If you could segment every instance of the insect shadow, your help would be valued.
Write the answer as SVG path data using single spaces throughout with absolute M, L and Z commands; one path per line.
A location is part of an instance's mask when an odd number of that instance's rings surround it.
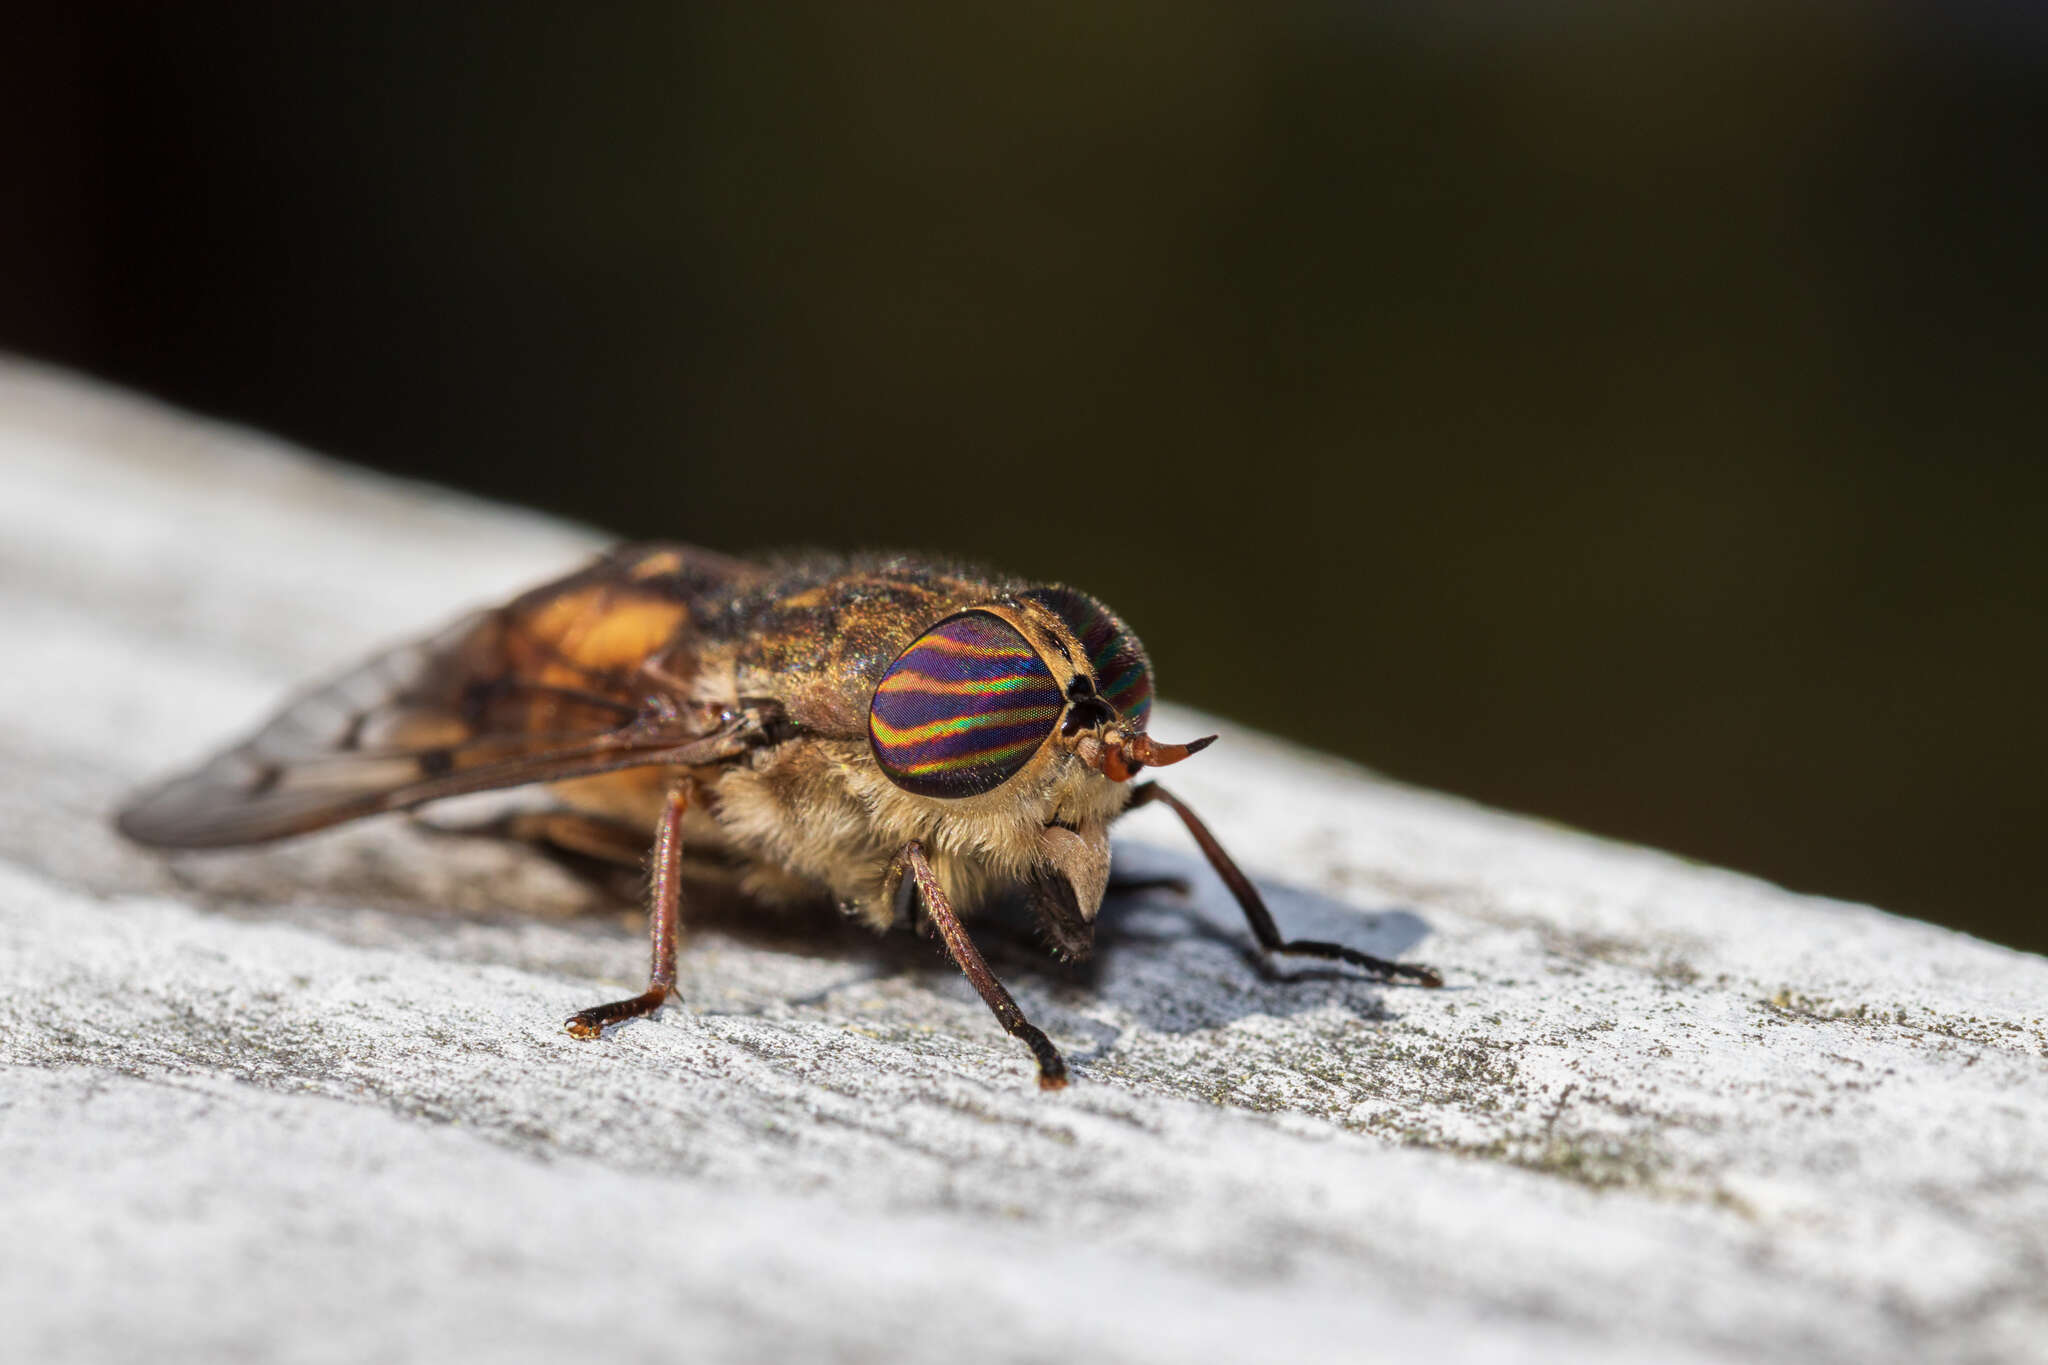
M 1066 1033 L 1099 1034 L 1097 1048 L 1076 1054 L 1079 1061 L 1113 1045 L 1115 1030 L 1100 1026 L 1098 1003 L 1125 1015 L 1138 1027 L 1173 1035 L 1221 1028 L 1249 1015 L 1284 1017 L 1333 1007 L 1368 1023 L 1393 1017 L 1384 1002 L 1387 991 L 1403 989 L 1349 966 L 1311 959 L 1273 957 L 1261 951 L 1235 901 L 1200 858 L 1145 845 L 1117 843 L 1117 877 L 1097 919 L 1096 952 L 1085 961 L 1061 964 L 1017 936 L 1015 956 L 1005 952 L 1005 969 L 1040 975 L 1052 989 L 1055 1021 Z M 1258 889 L 1289 936 L 1339 941 L 1388 960 L 1401 957 L 1431 933 L 1429 923 L 1407 908 L 1367 911 L 1309 890 L 1261 879 Z
M 1369 1024 L 1392 1017 L 1383 1000 L 1390 985 L 1349 966 L 1312 959 L 1271 957 L 1260 950 L 1234 900 L 1200 856 L 1119 839 L 1112 882 L 1097 919 L 1095 953 L 1079 961 L 1060 961 L 1043 940 L 1037 919 L 1022 900 L 1000 901 L 970 922 L 993 967 L 1047 1023 L 1069 1039 L 1089 1039 L 1074 1054 L 1082 1062 L 1110 1052 L 1128 1026 L 1174 1035 L 1219 1029 L 1251 1014 L 1283 1017 L 1333 1007 Z M 640 901 L 641 875 L 615 865 L 500 843 L 501 854 L 468 864 L 467 904 L 456 905 L 445 867 L 428 854 L 447 852 L 442 834 L 413 829 L 370 838 L 226 863 L 201 858 L 176 878 L 188 893 L 208 885 L 211 908 L 242 917 L 282 918 L 346 942 L 434 942 L 439 953 L 598 977 L 615 970 L 619 946 L 641 938 L 631 916 Z M 900 931 L 879 935 L 824 904 L 767 910 L 726 887 L 692 881 L 685 918 L 691 936 L 839 964 L 828 983 L 775 1000 L 777 1008 L 829 1008 L 832 997 L 870 982 L 909 978 L 924 988 L 971 1000 L 971 988 L 931 936 Z M 1286 934 L 1346 943 L 1379 957 L 1399 958 L 1430 935 L 1429 923 L 1406 908 L 1368 911 L 1297 886 L 1261 879 L 1258 886 Z M 530 921 L 551 925 L 543 960 L 524 961 L 521 946 L 465 935 L 463 926 L 512 926 Z M 758 1013 L 751 988 L 734 1000 L 682 996 L 682 1007 L 706 1014 Z M 552 861 L 584 889 L 566 913 L 562 887 L 534 879 L 534 860 Z M 325 913 L 338 897 L 358 913 Z M 423 835 L 434 844 L 423 850 L 410 841 Z
M 1062 961 L 1050 949 L 1029 906 L 1020 899 L 997 901 L 970 922 L 989 962 L 1030 1013 L 1066 1040 L 1074 1060 L 1085 1063 L 1112 1053 L 1129 1029 L 1179 1035 L 1220 1029 L 1251 1015 L 1286 1017 L 1333 1009 L 1365 1025 L 1390 1020 L 1386 993 L 1403 988 L 1349 966 L 1310 959 L 1270 957 L 1260 950 L 1233 898 L 1198 856 L 1118 842 L 1116 871 L 1096 922 L 1096 951 L 1084 960 Z M 722 896 L 694 901 L 690 920 L 697 933 L 715 932 L 747 946 L 828 958 L 863 969 L 816 991 L 779 1000 L 778 1006 L 827 1008 L 840 993 L 880 980 L 908 980 L 966 1003 L 973 994 L 933 937 L 900 931 L 878 936 L 824 908 L 766 913 Z M 1343 942 L 1380 957 L 1397 958 L 1430 935 L 1428 921 L 1404 907 L 1368 911 L 1302 888 L 1262 881 L 1259 888 L 1287 933 Z M 701 1006 L 702 1013 L 754 1012 Z
M 1020 895 L 1002 899 L 973 921 L 974 932 L 1012 975 L 1046 977 L 1050 985 L 1063 985 L 1132 1006 L 1183 993 L 1172 988 L 1171 970 L 1186 966 L 1198 977 L 1221 973 L 1247 989 L 1254 982 L 1281 995 L 1326 1002 L 1332 992 L 1304 990 L 1316 983 L 1330 983 L 1351 1000 L 1359 987 L 1376 988 L 1390 984 L 1355 968 L 1320 959 L 1272 957 L 1259 948 L 1234 900 L 1202 859 L 1195 855 L 1119 840 L 1112 880 L 1096 923 L 1096 951 L 1084 960 L 1067 961 L 1046 941 L 1041 922 Z M 957 981 L 957 968 L 939 952 L 929 932 L 876 934 L 823 904 L 765 909 L 726 886 L 692 881 L 687 920 L 697 934 L 714 931 L 751 946 L 807 955 L 867 961 L 877 974 L 911 971 Z M 1368 912 L 1304 889 L 1266 883 L 1261 891 L 1290 936 L 1341 942 L 1389 960 L 1402 956 L 1431 932 L 1425 920 L 1405 908 Z M 592 858 L 548 848 L 541 853 L 623 910 L 642 901 L 642 874 Z M 1128 970 L 1164 956 L 1167 971 L 1125 992 Z M 1217 1022 L 1249 1012 L 1240 1008 Z

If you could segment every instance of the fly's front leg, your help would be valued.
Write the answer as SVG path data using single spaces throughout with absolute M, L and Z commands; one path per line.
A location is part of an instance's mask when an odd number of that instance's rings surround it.
M 897 884 L 906 868 L 915 882 L 928 915 L 952 957 L 1006 1030 L 1030 1048 L 1038 1064 L 1040 1089 L 1060 1089 L 1068 1083 L 1064 1059 L 1043 1032 L 1029 1022 L 1001 982 L 995 976 L 967 934 L 954 911 L 919 841 L 910 841 L 892 862 L 884 881 L 891 887 Z
M 673 994 L 680 911 L 680 885 L 683 856 L 682 822 L 689 803 L 689 784 L 680 782 L 666 797 L 651 857 L 649 925 L 651 965 L 648 989 L 638 996 L 580 1011 L 565 1022 L 566 1031 L 581 1039 L 597 1038 L 606 1026 L 653 1013 Z
M 1321 941 L 1284 939 L 1257 889 L 1196 815 L 1186 804 L 1154 782 L 1136 788 L 1129 809 L 1156 801 L 1165 804 L 1177 814 L 1239 904 L 1264 952 L 1312 957 L 1348 962 L 1390 980 L 1407 979 L 1426 987 L 1441 987 L 1443 979 L 1435 969 L 1422 965 L 1391 962 L 1342 945 Z

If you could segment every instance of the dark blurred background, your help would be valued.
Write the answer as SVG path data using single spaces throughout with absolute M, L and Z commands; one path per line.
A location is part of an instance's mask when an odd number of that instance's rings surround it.
M 1395 776 L 2047 949 L 2038 867 L 2048 749 L 2043 371 L 2048 352 L 2048 25 L 2030 5 L 1128 5 L 697 7 L 656 4 L 47 7 L 14 16 L 0 64 L 8 190 L 0 216 L 0 342 L 371 464 L 535 505 L 619 531 L 739 549 L 799 543 L 929 546 L 1088 586 L 1137 625 L 1172 696 L 1358 759 Z

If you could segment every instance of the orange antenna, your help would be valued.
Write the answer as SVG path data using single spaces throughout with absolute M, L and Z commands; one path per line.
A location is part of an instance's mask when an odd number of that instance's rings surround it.
M 1143 768 L 1165 766 L 1181 761 L 1209 746 L 1218 737 L 1214 735 L 1201 738 L 1184 745 L 1159 742 L 1142 733 L 1127 737 L 1114 732 L 1105 739 L 1084 738 L 1075 750 L 1081 758 L 1113 781 L 1127 781 Z

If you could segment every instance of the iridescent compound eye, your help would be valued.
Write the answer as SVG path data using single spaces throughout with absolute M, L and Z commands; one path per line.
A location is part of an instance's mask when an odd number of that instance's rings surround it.
M 989 792 L 1021 770 L 1053 730 L 1065 703 L 1062 692 L 1037 652 L 1008 623 L 986 612 L 970 611 L 941 621 L 899 655 L 877 688 L 870 708 L 870 748 L 893 783 L 918 795 L 952 799 Z
M 1145 731 L 1154 689 L 1149 662 L 1138 640 L 1116 616 L 1095 599 L 1068 587 L 1051 587 L 1024 594 L 1056 612 L 1082 644 L 1096 681 L 1097 691 L 1134 729 Z

